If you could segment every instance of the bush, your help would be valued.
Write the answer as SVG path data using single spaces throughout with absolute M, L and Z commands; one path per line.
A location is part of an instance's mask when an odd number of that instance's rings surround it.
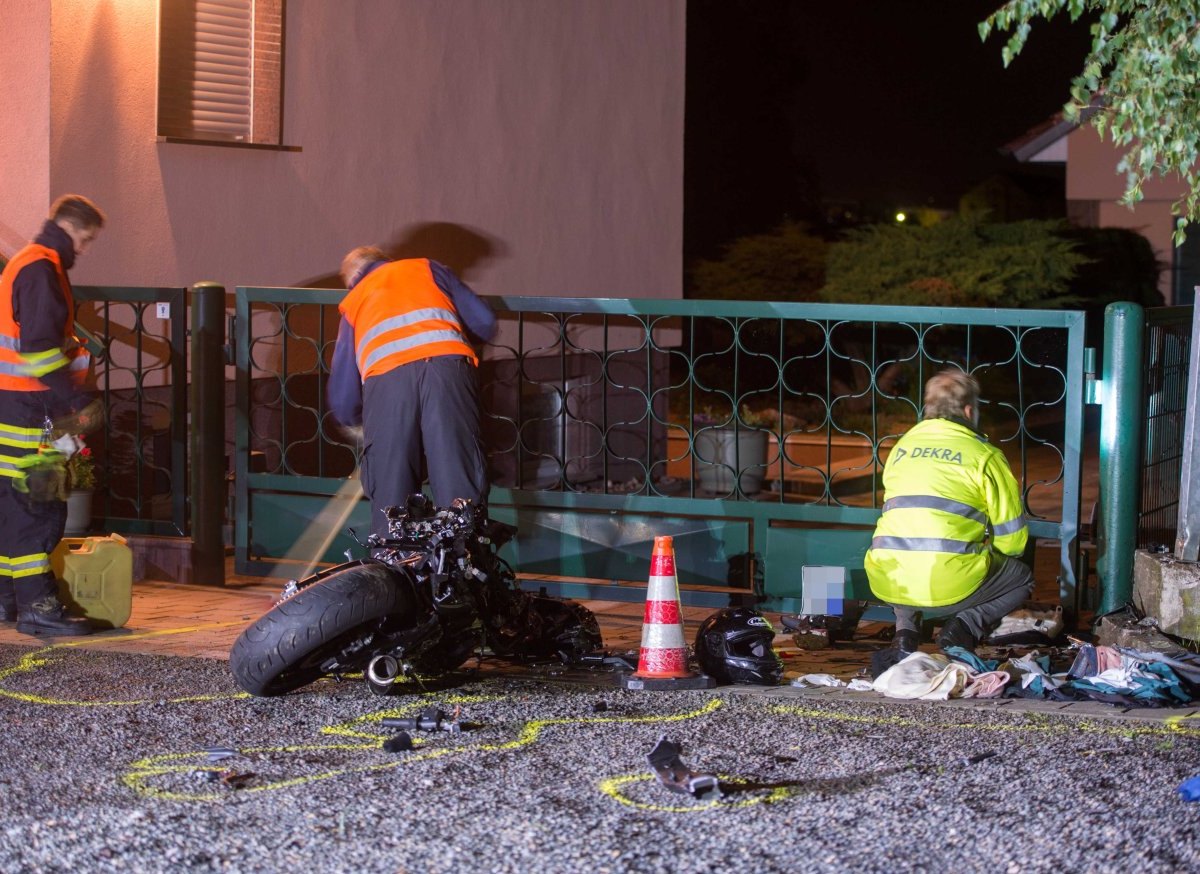
M 1071 280 L 1086 258 L 1077 251 L 1077 243 L 1065 236 L 1066 225 L 1056 221 L 986 222 L 977 217 L 956 217 L 931 226 L 877 225 L 851 231 L 847 240 L 830 246 L 827 268 L 828 281 L 820 297 L 829 302 L 899 305 L 1062 308 L 1077 304 L 1080 298 L 1071 293 Z
M 807 226 L 796 222 L 785 222 L 773 232 L 739 238 L 727 246 L 720 259 L 700 261 L 693 270 L 693 297 L 705 299 L 744 300 L 803 301 L 817 300 L 817 290 L 824 284 L 827 243 L 819 237 L 811 235 Z

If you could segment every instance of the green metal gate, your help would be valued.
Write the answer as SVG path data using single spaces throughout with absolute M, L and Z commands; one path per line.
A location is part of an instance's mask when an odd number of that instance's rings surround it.
M 1058 541 L 1060 593 L 1067 611 L 1076 609 L 1084 375 L 1084 315 L 1079 312 L 607 299 L 494 298 L 502 327 L 480 370 L 485 427 L 492 472 L 491 515 L 517 524 L 520 534 L 506 556 L 526 579 L 573 596 L 642 600 L 654 535 L 672 534 L 685 603 L 714 606 L 745 598 L 779 610 L 797 610 L 804 566 L 846 567 L 850 597 L 870 598 L 862 562 L 881 503 L 879 475 L 892 445 L 918 418 L 922 385 L 939 368 L 960 365 L 977 376 L 983 389 L 983 426 L 1007 455 L 1022 485 L 1033 536 Z M 328 412 L 323 388 L 337 331 L 339 290 L 237 288 L 235 330 L 237 375 L 235 556 L 240 573 L 295 573 L 305 557 L 288 555 L 300 534 L 356 469 L 356 437 L 340 430 Z M 332 562 L 355 543 L 339 534 L 321 557 Z M 367 531 L 368 509 L 356 505 L 348 524 Z
M 96 386 L 107 415 L 102 431 L 87 438 L 96 451 L 101 484 L 94 497 L 94 511 L 105 530 L 139 534 L 182 535 L 189 532 L 187 473 L 188 408 L 187 401 L 187 290 L 183 288 L 78 286 L 72 289 L 76 302 L 76 319 L 92 352 Z

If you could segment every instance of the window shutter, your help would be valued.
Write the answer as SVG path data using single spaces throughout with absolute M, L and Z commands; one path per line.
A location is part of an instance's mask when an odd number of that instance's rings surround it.
M 256 0 L 161 0 L 159 30 L 158 136 L 162 137 L 235 142 L 279 142 L 279 117 L 282 25 L 282 1 L 270 0 L 264 3 L 264 21 L 256 23 Z M 260 113 L 274 121 L 256 134 L 255 116 Z

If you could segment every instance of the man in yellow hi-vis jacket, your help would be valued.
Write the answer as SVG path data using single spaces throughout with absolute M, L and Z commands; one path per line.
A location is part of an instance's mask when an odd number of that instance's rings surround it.
M 944 370 L 926 383 L 923 419 L 896 442 L 884 467 L 884 506 L 864 565 L 875 597 L 894 607 L 896 618 L 895 647 L 902 652 L 916 651 L 921 617 L 949 616 L 936 639 L 940 648 L 960 646 L 971 651 L 1007 615 L 1029 597 L 1034 583 L 1031 569 L 1019 560 L 1029 540 L 1020 489 L 1003 453 L 978 431 L 979 387 L 974 378 L 959 370 Z

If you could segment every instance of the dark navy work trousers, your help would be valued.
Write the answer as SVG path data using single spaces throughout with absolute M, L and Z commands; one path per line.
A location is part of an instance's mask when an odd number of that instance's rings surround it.
M 372 533 L 387 535 L 386 506 L 403 506 L 409 495 L 420 490 L 426 471 L 435 505 L 447 507 L 457 498 L 468 498 L 478 506 L 486 502 L 488 483 L 485 456 L 481 437 L 476 366 L 465 356 L 439 356 L 404 364 L 383 374 L 369 377 L 363 385 L 363 451 L 361 463 L 362 486 L 372 508 Z

